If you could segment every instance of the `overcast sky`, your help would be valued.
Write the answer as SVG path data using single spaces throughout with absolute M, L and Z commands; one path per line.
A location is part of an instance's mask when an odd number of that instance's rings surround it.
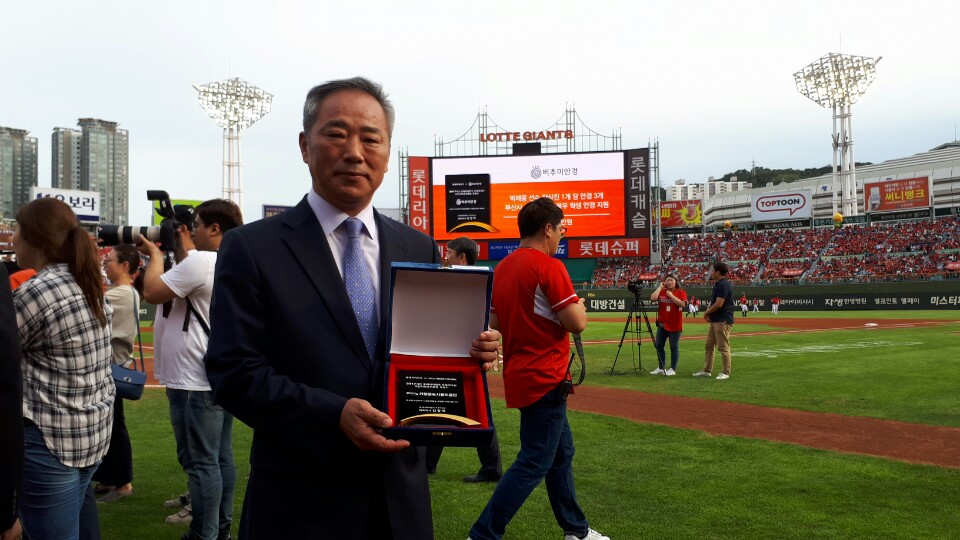
M 273 111 L 243 133 L 244 212 L 248 219 L 259 217 L 262 204 L 296 204 L 311 184 L 297 146 L 302 101 L 310 86 L 335 78 L 364 75 L 383 84 L 398 109 L 391 168 L 374 202 L 379 207 L 399 206 L 397 150 L 406 147 L 412 155 L 432 155 L 435 134 L 451 141 L 470 128 L 479 108 L 485 105 L 491 118 L 508 131 L 548 130 L 571 102 L 588 126 L 604 134 L 622 127 L 624 148 L 645 147 L 650 139 L 660 139 L 661 183 L 671 185 L 678 177 L 697 182 L 755 164 L 772 168 L 824 166 L 831 162 L 831 113 L 797 93 L 792 74 L 830 51 L 882 58 L 874 83 L 852 110 L 856 160 L 877 162 L 922 152 L 954 139 L 960 119 L 960 3 L 955 0 L 770 2 L 766 1 L 458 1 L 168 1 L 164 2 L 114 1 L 55 2 L 37 0 L 4 2 L 0 24 L 0 125 L 28 130 L 39 139 L 39 185 L 50 186 L 50 135 L 53 127 L 76 127 L 77 118 L 92 117 L 118 122 L 130 132 L 131 224 L 148 223 L 147 189 L 166 189 L 175 198 L 207 199 L 222 195 L 222 132 L 196 102 L 194 86 L 232 77 L 242 78 L 274 94 Z

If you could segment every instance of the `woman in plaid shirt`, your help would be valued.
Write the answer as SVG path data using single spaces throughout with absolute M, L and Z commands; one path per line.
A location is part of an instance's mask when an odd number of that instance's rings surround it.
M 56 199 L 36 199 L 19 209 L 13 242 L 19 265 L 37 270 L 37 275 L 14 292 L 14 300 L 22 352 L 24 433 L 25 445 L 20 517 L 26 539 L 78 538 L 80 508 L 92 475 L 107 451 L 110 440 L 115 389 L 111 374 L 111 309 L 105 304 L 98 259 L 93 243 L 87 233 L 78 227 L 76 217 L 66 204 Z

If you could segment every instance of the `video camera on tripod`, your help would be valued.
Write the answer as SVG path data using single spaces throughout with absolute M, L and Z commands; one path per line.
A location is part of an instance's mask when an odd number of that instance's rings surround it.
M 615 374 L 616 365 L 625 339 L 628 333 L 634 336 L 638 345 L 640 344 L 641 328 L 640 324 L 641 316 L 645 324 L 650 337 L 651 343 L 654 343 L 655 337 L 644 304 L 642 293 L 642 288 L 644 281 L 635 281 L 627 282 L 627 288 L 633 295 L 633 299 L 620 340 L 615 358 L 610 371 L 611 376 Z M 638 356 L 637 369 L 641 374 L 644 370 Z M 633 323 L 632 329 L 630 324 Z
M 151 201 L 159 201 L 159 207 L 155 210 L 163 219 L 158 226 L 99 225 L 97 233 L 100 246 L 113 246 L 121 244 L 138 244 L 140 235 L 157 244 L 162 251 L 169 253 L 177 251 L 180 246 L 180 238 L 177 231 L 181 225 L 186 225 L 191 232 L 194 227 L 195 209 L 189 205 L 173 205 L 167 192 L 162 190 L 147 190 L 147 199 Z

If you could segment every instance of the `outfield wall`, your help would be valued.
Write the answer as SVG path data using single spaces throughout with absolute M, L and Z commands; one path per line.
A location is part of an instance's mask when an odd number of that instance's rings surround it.
M 835 284 L 790 286 L 734 286 L 735 299 L 745 293 L 750 303 L 757 297 L 762 311 L 770 311 L 770 298 L 778 295 L 781 300 L 780 312 L 800 311 L 863 310 L 888 309 L 960 310 L 960 281 L 932 281 L 926 282 Z M 634 294 L 625 289 L 586 289 L 578 292 L 585 299 L 588 312 L 605 312 L 628 311 L 633 303 Z M 702 300 L 701 313 L 709 301 L 711 289 L 696 287 L 686 289 L 688 296 L 694 295 Z M 640 290 L 645 310 L 656 310 L 655 305 L 648 300 L 654 288 L 646 287 Z

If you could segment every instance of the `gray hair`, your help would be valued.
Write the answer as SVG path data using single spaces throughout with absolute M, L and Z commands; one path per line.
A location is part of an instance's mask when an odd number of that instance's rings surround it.
M 366 93 L 378 101 L 385 113 L 388 130 L 388 135 L 391 139 L 395 120 L 395 110 L 382 86 L 363 77 L 357 77 L 330 81 L 314 87 L 308 92 L 303 109 L 303 131 L 308 134 L 315 122 L 322 102 L 325 98 L 334 93 L 343 90 L 358 90 Z

